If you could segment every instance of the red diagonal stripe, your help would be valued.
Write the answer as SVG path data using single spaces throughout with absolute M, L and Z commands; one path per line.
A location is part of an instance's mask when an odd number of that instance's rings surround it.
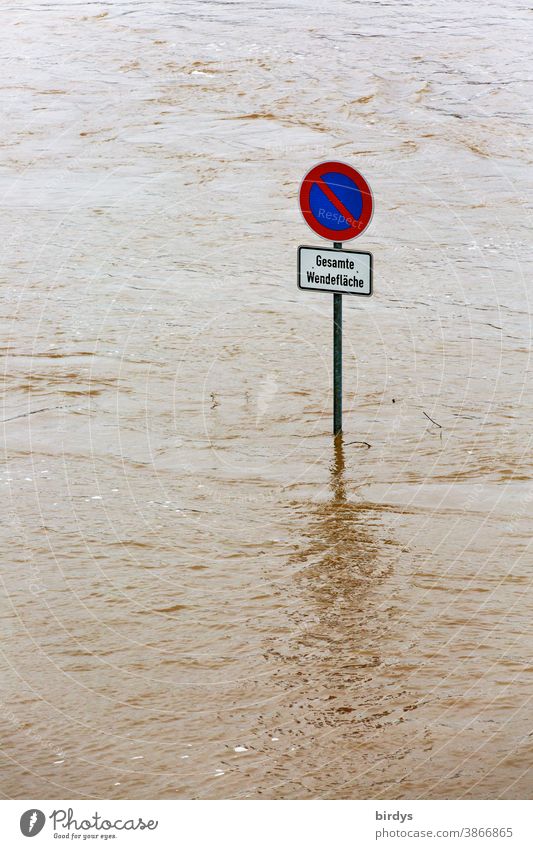
M 314 182 L 316 183 L 326 196 L 330 202 L 334 205 L 337 210 L 345 219 L 347 223 L 347 226 L 357 226 L 358 221 L 337 197 L 327 184 L 323 180 L 321 177 L 317 177 Z

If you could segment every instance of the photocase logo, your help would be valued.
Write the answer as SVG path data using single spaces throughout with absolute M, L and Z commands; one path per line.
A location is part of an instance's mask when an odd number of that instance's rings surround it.
M 46 819 L 45 814 L 41 811 L 37 809 L 30 809 L 23 813 L 20 819 L 20 828 L 23 835 L 27 837 L 32 837 L 38 834 L 44 826 Z

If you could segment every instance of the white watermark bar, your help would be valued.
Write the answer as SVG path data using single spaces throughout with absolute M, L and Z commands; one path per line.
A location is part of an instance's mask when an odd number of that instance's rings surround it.
M 9 847 L 26 846 L 45 847 L 65 844 L 131 846 L 194 847 L 198 849 L 230 846 L 234 849 L 271 849 L 275 847 L 301 847 L 305 849 L 333 849 L 379 847 L 455 847 L 504 847 L 508 849 L 530 849 L 532 842 L 532 801 L 492 801 L 336 801 L 328 800 L 280 801 L 135 800 L 131 801 L 103 800 L 52 801 L 48 800 L 8 800 L 0 802 L 3 838 L 2 845 Z M 28 839 L 33 837 L 36 844 L 28 844 Z

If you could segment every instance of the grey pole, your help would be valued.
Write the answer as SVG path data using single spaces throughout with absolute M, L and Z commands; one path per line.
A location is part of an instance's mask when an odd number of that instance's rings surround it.
M 342 294 L 334 292 L 333 297 L 333 393 L 334 397 L 333 404 L 333 435 L 342 434 Z M 334 249 L 342 249 L 342 242 L 333 242 Z

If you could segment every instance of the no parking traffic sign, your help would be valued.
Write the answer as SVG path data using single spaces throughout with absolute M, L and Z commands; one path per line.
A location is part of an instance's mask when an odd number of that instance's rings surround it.
M 305 176 L 300 187 L 299 200 L 301 212 L 308 225 L 319 235 L 326 239 L 338 242 L 348 241 L 362 234 L 371 220 L 373 209 L 373 201 L 370 188 L 362 175 L 355 169 L 347 164 L 335 161 L 327 161 L 314 166 Z
M 362 234 L 371 220 L 373 209 L 373 200 L 370 188 L 362 175 L 355 168 L 335 160 L 317 164 L 307 172 L 300 187 L 299 202 L 303 217 L 312 230 L 322 237 L 334 242 L 333 248 L 319 248 L 300 246 L 298 250 L 298 284 L 300 288 L 332 293 L 333 297 L 333 433 L 338 437 L 342 432 L 342 294 L 372 295 L 372 255 L 368 252 L 342 250 L 342 243 L 353 239 Z

